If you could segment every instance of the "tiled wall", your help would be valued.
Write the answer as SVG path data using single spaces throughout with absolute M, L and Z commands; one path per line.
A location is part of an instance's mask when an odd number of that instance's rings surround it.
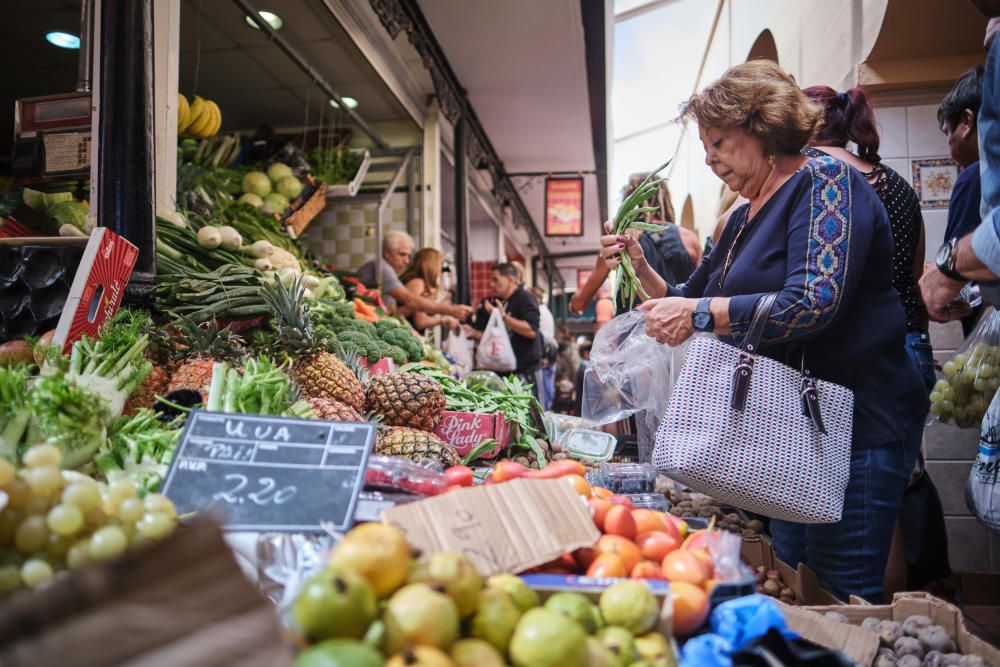
M 493 292 L 490 283 L 492 272 L 492 266 L 497 262 L 493 261 L 472 261 L 470 264 L 470 287 L 472 295 L 472 305 L 478 304 L 480 300 L 488 296 L 492 296 Z
M 303 238 L 306 245 L 319 259 L 340 269 L 355 270 L 375 256 L 374 226 L 376 221 L 377 202 L 372 201 L 356 202 L 332 202 L 312 221 Z M 406 193 L 395 193 L 391 198 L 386 229 L 406 231 Z M 415 209 L 415 216 L 420 211 Z
M 928 471 L 939 493 L 945 513 L 951 566 L 953 570 L 961 572 L 988 571 L 1000 572 L 1000 536 L 993 535 L 970 514 L 965 502 L 965 487 L 978 446 L 979 429 L 960 429 L 952 425 L 935 424 L 926 428 L 924 434 L 924 451 Z M 879 152 L 886 165 L 900 173 L 912 184 L 912 160 L 927 158 L 950 158 L 946 140 L 938 125 L 936 116 L 937 104 L 911 106 L 883 107 L 877 109 L 881 143 Z M 957 322 L 944 325 L 932 323 L 929 331 L 939 365 L 948 359 L 963 340 L 961 326 Z M 923 209 L 926 238 L 925 262 L 933 262 L 935 252 L 943 241 L 948 209 Z

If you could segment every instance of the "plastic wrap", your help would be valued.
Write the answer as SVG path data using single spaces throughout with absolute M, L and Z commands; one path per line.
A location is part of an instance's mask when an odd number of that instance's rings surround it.
M 1000 535 L 1000 394 L 996 394 L 992 400 L 987 415 L 982 424 L 978 453 L 971 469 L 965 492 L 967 506 L 980 522 L 996 533 Z
M 473 345 L 470 339 L 466 335 L 462 329 L 458 333 L 450 332 L 442 344 L 442 351 L 454 359 L 454 364 L 457 368 L 459 377 L 463 377 L 473 370 L 475 363 L 473 351 Z
M 499 308 L 494 308 L 478 346 L 476 354 L 476 366 L 481 369 L 504 372 L 513 372 L 518 364 L 511 345 L 509 335 Z
M 961 428 L 979 428 L 983 418 L 1000 385 L 1000 315 L 991 306 L 983 315 L 975 329 L 942 368 L 944 377 L 937 382 L 931 394 L 931 421 L 938 420 L 945 422 L 952 421 Z
M 590 366 L 585 373 L 582 403 L 582 417 L 598 424 L 609 424 L 632 416 L 636 417 L 639 454 L 640 461 L 650 462 L 659 420 L 666 408 L 675 380 L 681 369 L 687 345 L 673 347 L 659 343 L 645 333 L 645 315 L 637 311 L 630 311 L 615 318 L 599 330 L 591 350 Z

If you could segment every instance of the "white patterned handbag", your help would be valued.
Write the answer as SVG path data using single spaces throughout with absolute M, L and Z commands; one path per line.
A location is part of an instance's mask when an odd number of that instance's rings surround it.
M 686 359 L 658 431 L 652 460 L 660 472 L 698 491 L 741 508 L 773 518 L 803 523 L 832 523 L 840 520 L 850 467 L 854 395 L 850 389 L 811 377 L 803 365 L 801 371 L 756 353 L 776 295 L 770 293 L 759 300 L 743 346 L 739 348 L 710 337 L 695 337 L 690 343 Z

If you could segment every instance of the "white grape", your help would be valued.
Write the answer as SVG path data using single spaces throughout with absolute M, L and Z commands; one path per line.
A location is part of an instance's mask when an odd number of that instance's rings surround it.
M 58 467 L 48 465 L 38 467 L 29 469 L 24 473 L 24 477 L 28 484 L 36 495 L 45 496 L 51 495 L 61 488 L 63 482 L 61 473 Z
M 29 468 L 36 468 L 45 466 L 49 466 L 58 468 L 61 462 L 61 451 L 53 445 L 45 444 L 32 447 L 25 452 L 22 460 L 25 466 Z
M 7 459 L 0 458 L 0 487 L 5 487 L 14 479 L 16 470 L 13 465 Z
M 161 539 L 171 534 L 174 528 L 175 524 L 174 518 L 166 514 L 159 512 L 145 514 L 139 524 L 138 527 L 141 534 L 149 538 L 156 539 Z
M 3 487 L 8 496 L 8 502 L 7 509 L 17 509 L 25 507 L 31 497 L 31 487 L 23 479 L 15 478 Z
M 67 565 L 71 570 L 77 569 L 89 563 L 91 559 L 89 554 L 90 542 L 90 538 L 83 538 L 72 545 L 67 552 L 65 557 Z
M 108 487 L 108 497 L 116 508 L 124 500 L 128 498 L 137 497 L 138 492 L 133 482 L 129 479 L 125 478 L 121 478 L 110 483 Z
M 83 515 L 79 508 L 74 505 L 61 504 L 52 508 L 47 515 L 46 522 L 50 530 L 58 535 L 65 536 L 73 535 L 83 527 L 84 521 Z
M 145 512 L 145 507 L 143 501 L 138 498 L 126 498 L 121 504 L 118 509 L 118 517 L 125 523 L 133 523 L 139 520 Z
M 144 500 L 144 505 L 147 512 L 154 513 L 164 513 L 171 517 L 176 517 L 176 510 L 174 504 L 167 497 L 162 494 L 156 493 L 151 493 L 146 496 Z
M 93 482 L 82 482 L 78 481 L 71 484 L 64 489 L 62 496 L 62 501 L 64 504 L 73 505 L 79 508 L 82 512 L 86 512 L 100 505 L 102 501 L 99 488 L 97 484 Z
M 25 585 L 34 588 L 51 581 L 54 575 L 51 565 L 46 561 L 39 559 L 30 559 L 22 565 L 20 572 L 21 578 Z
M 5 594 L 17 589 L 21 586 L 21 582 L 20 567 L 13 565 L 5 565 L 0 568 L 0 594 Z
M 959 366 L 953 361 L 947 361 L 942 367 L 942 371 L 948 378 L 952 378 L 959 370 Z
M 14 542 L 16 549 L 23 554 L 29 554 L 37 552 L 44 548 L 47 542 L 48 532 L 44 516 L 29 516 L 21 522 L 15 532 Z
M 90 557 L 95 560 L 109 560 L 117 557 L 124 553 L 127 545 L 127 538 L 123 530 L 118 525 L 110 525 L 102 528 L 97 531 L 91 536 L 89 552 Z

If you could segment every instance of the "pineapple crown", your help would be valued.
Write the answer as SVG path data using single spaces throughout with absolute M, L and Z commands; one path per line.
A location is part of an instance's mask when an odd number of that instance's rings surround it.
M 330 342 L 318 333 L 312 321 L 301 276 L 286 285 L 280 280 L 264 284 L 262 296 L 274 313 L 272 324 L 275 334 L 274 343 L 279 350 L 291 356 L 309 355 L 328 348 Z
M 199 323 L 187 316 L 172 314 L 173 319 L 168 327 L 176 332 L 177 337 L 164 337 L 161 332 L 157 337 L 158 342 L 170 341 L 164 344 L 172 351 L 172 356 L 176 359 L 185 359 L 197 357 L 206 357 L 219 361 L 238 362 L 242 360 L 246 352 L 243 338 L 234 332 L 227 326 L 220 329 L 217 322 L 214 318 L 204 323 Z

